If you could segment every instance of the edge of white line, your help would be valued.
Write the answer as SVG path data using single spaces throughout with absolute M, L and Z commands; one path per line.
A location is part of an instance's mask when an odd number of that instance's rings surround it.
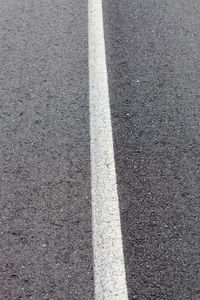
M 88 11 L 89 22 L 88 26 L 89 36 L 89 91 L 90 113 L 90 134 L 91 140 L 90 144 L 91 158 L 91 179 L 92 201 L 92 216 L 93 238 L 94 271 L 95 287 L 95 300 L 107 299 L 112 300 L 128 300 L 123 249 L 118 198 L 117 189 L 115 165 L 111 122 L 106 61 L 105 52 L 105 46 L 103 25 L 102 0 L 88 0 Z

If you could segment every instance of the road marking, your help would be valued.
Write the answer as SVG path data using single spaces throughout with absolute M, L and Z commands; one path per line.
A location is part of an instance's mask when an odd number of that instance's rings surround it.
M 102 0 L 89 0 L 89 10 L 89 78 L 90 108 L 91 164 L 92 213 L 94 261 L 95 293 L 95 300 L 128 300 L 125 271 L 119 208 L 117 190 L 113 143 L 108 91 L 107 70 L 106 65 L 102 10 Z

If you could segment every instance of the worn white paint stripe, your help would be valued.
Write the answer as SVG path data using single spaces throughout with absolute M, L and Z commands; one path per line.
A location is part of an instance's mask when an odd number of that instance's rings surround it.
M 102 0 L 89 0 L 89 81 L 90 103 L 90 120 L 91 148 L 91 164 L 92 188 L 93 238 L 94 260 L 95 294 L 95 300 L 118 300 L 128 300 L 125 273 L 124 260 L 121 231 L 119 208 L 116 181 L 116 177 L 114 155 L 110 112 L 105 51 L 102 11 Z

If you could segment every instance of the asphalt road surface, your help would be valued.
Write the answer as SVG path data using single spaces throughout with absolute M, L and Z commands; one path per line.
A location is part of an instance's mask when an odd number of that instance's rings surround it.
M 121 296 L 98 291 L 96 282 L 106 281 L 112 286 L 112 271 L 108 278 L 105 269 L 99 275 L 95 266 L 98 249 L 94 251 L 95 239 L 94 231 L 95 219 L 94 193 L 95 189 L 91 164 L 92 157 L 91 143 L 98 134 L 98 128 L 91 131 L 91 91 L 95 86 L 89 77 L 90 65 L 95 65 L 89 54 L 88 32 L 95 33 L 95 27 L 89 28 L 93 22 L 88 24 L 88 0 L 0 0 L 0 300 L 125 300 Z M 103 0 L 103 19 L 109 95 L 118 196 L 124 258 L 120 266 L 125 267 L 128 300 L 200 300 L 200 2 L 196 0 L 122 0 Z M 101 47 L 103 37 L 99 34 L 99 39 L 94 48 Z M 102 155 L 104 142 L 97 144 Z M 101 71 L 98 75 L 99 82 L 104 70 L 100 63 Z M 104 258 L 108 269 L 113 265 Z M 116 220 L 117 210 L 112 217 Z M 101 190 L 108 188 L 101 184 Z M 96 177 L 101 182 L 99 172 Z M 103 249 L 110 249 L 106 244 Z
M 0 131 L 1 167 L 1 238 L 0 271 L 1 277 L 0 300 L 31 299 L 37 300 L 78 299 L 93 299 L 93 273 L 91 231 L 90 184 L 90 174 L 88 88 L 88 66 L 87 1 L 52 1 L 2 0 L 0 4 L 0 22 L 1 44 L 0 53 L 1 77 L 0 85 L 1 127 Z

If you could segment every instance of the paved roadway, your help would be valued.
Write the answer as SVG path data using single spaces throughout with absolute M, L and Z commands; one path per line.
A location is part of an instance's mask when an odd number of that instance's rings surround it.
M 80 299 L 93 299 L 93 273 L 91 237 L 90 178 L 88 78 L 88 66 L 87 1 L 76 1 L 64 0 L 54 1 L 0 0 L 0 32 L 1 36 L 0 55 L 1 74 L 0 89 L 1 122 L 0 137 L 1 161 L 1 246 L 0 263 L 1 285 L 0 300 L 31 299 L 37 300 Z
M 200 254 L 199 250 L 200 242 L 200 139 L 200 2 L 195 0 L 167 0 L 163 1 L 145 0 L 104 1 L 105 32 L 112 118 L 119 198 L 121 209 L 122 227 L 127 278 L 130 299 L 137 299 L 141 300 L 150 299 L 171 300 L 200 299 Z
M 57 0 L 0 0 L 0 179 L 0 300 L 30 299 L 35 300 L 94 300 L 94 282 L 93 267 L 90 147 L 89 89 L 88 64 L 88 1 Z M 129 299 L 192 300 L 200 300 L 200 172 L 200 5 L 198 0 L 166 0 L 162 1 L 148 0 L 103 0 L 106 55 L 114 147 L 126 273 Z M 95 300 L 104 299 L 97 295 Z M 114 297 L 109 300 L 121 299 Z

